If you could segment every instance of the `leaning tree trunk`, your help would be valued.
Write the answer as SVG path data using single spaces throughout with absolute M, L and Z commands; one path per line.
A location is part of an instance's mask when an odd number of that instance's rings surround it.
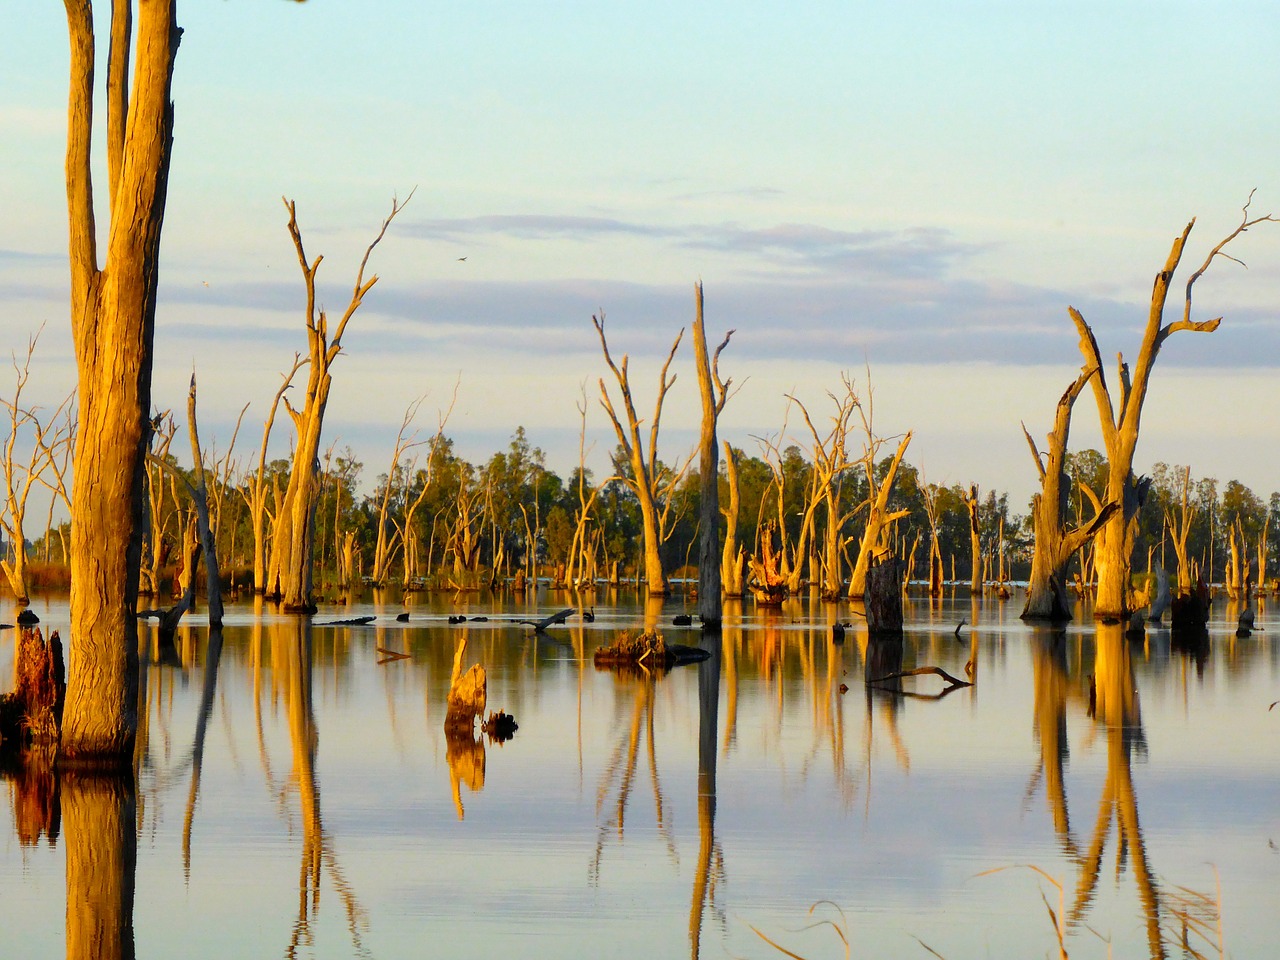
M 105 265 L 98 265 L 91 166 L 94 42 L 92 10 L 88 1 L 65 0 L 72 54 L 66 173 L 70 233 L 71 319 L 78 369 L 78 421 L 72 505 L 70 626 L 71 664 L 61 748 L 63 759 L 98 758 L 126 759 L 131 755 L 137 724 L 138 651 L 135 612 L 142 549 L 145 459 L 148 440 L 153 339 L 160 239 L 172 142 L 171 78 L 179 35 L 173 1 L 140 4 L 135 32 L 130 17 L 131 4 L 113 4 L 107 91 L 107 167 L 110 191 L 110 218 Z M 131 34 L 135 33 L 133 90 L 127 89 Z
M 1087 524 L 1069 531 L 1065 528 L 1064 517 L 1067 505 L 1067 484 L 1063 467 L 1068 442 L 1073 404 L 1086 384 L 1097 372 L 1097 367 L 1091 365 L 1070 385 L 1058 401 L 1053 429 L 1048 436 L 1048 447 L 1043 456 L 1025 426 L 1023 430 L 1037 468 L 1042 491 L 1034 496 L 1032 510 L 1034 537 L 1033 557 L 1026 604 L 1020 617 L 1025 620 L 1061 621 L 1072 619 L 1065 588 L 1065 569 L 1072 556 L 1091 539 L 1119 506 L 1108 500 Z
M 907 511 L 899 511 L 893 514 L 888 513 L 887 506 L 899 466 L 913 434 L 909 430 L 901 440 L 894 456 L 878 488 L 869 491 L 869 505 L 866 525 L 860 545 L 858 556 L 851 579 L 848 595 L 849 599 L 861 599 L 866 593 L 867 575 L 874 551 L 882 545 L 883 532 L 886 524 L 907 515 Z

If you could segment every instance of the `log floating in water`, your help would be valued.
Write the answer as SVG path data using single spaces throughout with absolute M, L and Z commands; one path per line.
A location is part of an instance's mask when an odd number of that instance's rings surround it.
M 376 615 L 368 615 L 351 618 L 329 621 L 313 624 L 313 626 L 320 627 L 343 626 L 357 626 L 366 625 L 376 620 Z

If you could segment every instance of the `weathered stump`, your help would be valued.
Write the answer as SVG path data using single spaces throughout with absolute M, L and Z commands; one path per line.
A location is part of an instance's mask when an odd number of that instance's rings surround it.
M 466 647 L 465 637 L 456 650 L 451 677 L 451 684 L 447 699 L 445 729 L 446 737 L 473 736 L 476 718 L 483 719 L 486 702 L 487 683 L 485 669 L 479 664 L 474 664 L 464 675 L 460 670 Z
M 52 744 L 58 741 L 63 705 L 66 693 L 65 672 L 61 642 L 55 630 L 46 643 L 38 627 L 23 627 L 19 633 L 15 655 L 14 688 L 11 694 L 0 697 L 0 742 L 9 750 L 33 744 Z
M 1211 604 L 1211 598 L 1208 586 L 1201 579 L 1190 593 L 1181 593 L 1173 599 L 1171 606 L 1171 628 L 1175 630 L 1200 629 L 1207 625 Z
M 873 636 L 882 635 L 898 635 L 902 633 L 903 623 L 902 596 L 902 566 L 893 555 L 886 555 L 873 562 L 868 571 L 864 598 L 869 633 Z

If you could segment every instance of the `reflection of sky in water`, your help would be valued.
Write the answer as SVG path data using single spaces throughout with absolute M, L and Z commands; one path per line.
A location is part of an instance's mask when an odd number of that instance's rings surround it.
M 322 828 L 319 903 L 307 902 L 309 922 L 298 956 L 686 956 L 698 851 L 699 667 L 679 668 L 651 687 L 578 665 L 572 643 L 592 649 L 632 616 L 601 607 L 592 628 L 552 628 L 559 644 L 492 622 L 469 629 L 468 661 L 482 661 L 489 673 L 489 706 L 513 712 L 521 726 L 513 742 L 486 746 L 483 789 L 459 788 L 465 818 L 458 819 L 441 724 L 457 628 L 439 624 L 312 629 L 311 705 L 319 735 L 315 755 Z M 788 610 L 777 622 L 728 632 L 721 659 L 712 891 L 702 918 L 702 956 L 776 956 L 750 926 L 811 957 L 843 955 L 830 930 L 799 934 L 813 902 L 829 898 L 847 911 L 855 956 L 923 955 L 913 935 L 947 957 L 1039 955 L 1052 951 L 1053 934 L 1039 891 L 1057 908 L 1057 891 L 1028 869 L 976 876 L 997 867 L 1033 863 L 1064 883 L 1069 908 L 1080 872 L 1055 830 L 1041 765 L 1034 640 L 1009 606 L 980 610 L 978 684 L 936 702 L 864 692 L 862 648 L 854 630 L 841 648 L 829 645 L 825 611 Z M 271 665 L 297 630 L 284 620 L 261 630 L 261 748 L 255 713 L 253 627 L 240 612 L 229 619 L 192 824 L 190 874 L 184 880 L 182 843 L 203 669 L 151 668 L 148 762 L 140 779 L 135 931 L 138 956 L 283 956 L 299 912 L 300 858 L 304 840 L 285 670 Z M 1280 928 L 1272 903 L 1280 862 L 1280 746 L 1267 705 L 1280 695 L 1268 633 L 1235 642 L 1217 626 L 1203 677 L 1157 633 L 1130 651 L 1145 749 L 1133 748 L 1129 769 L 1149 865 L 1158 882 L 1214 893 L 1213 863 L 1222 875 L 1227 949 L 1235 956 L 1264 955 Z M 0 903 L 8 955 L 58 956 L 64 939 L 64 845 L 19 848 L 7 804 L 0 818 Z M 1077 622 L 1062 654 L 1068 835 L 1078 857 L 1095 844 L 1109 760 L 1107 728 L 1087 715 L 1087 677 L 1094 669 L 1094 636 Z M 1083 922 L 1111 939 L 1115 956 L 1145 956 L 1147 944 L 1131 849 L 1118 876 L 1115 816 L 1108 824 L 1097 887 Z M 912 604 L 903 666 L 932 664 L 962 676 L 973 633 L 954 624 L 975 614 L 967 598 L 931 615 L 926 604 Z M 1068 944 L 1073 956 L 1105 956 L 1106 945 L 1078 926 Z M 377 666 L 375 647 L 408 651 L 412 659 Z M 0 637 L 0 680 L 8 680 L 12 633 Z M 908 689 L 935 693 L 940 679 L 906 680 Z M 696 641 L 696 633 L 668 629 L 670 639 Z

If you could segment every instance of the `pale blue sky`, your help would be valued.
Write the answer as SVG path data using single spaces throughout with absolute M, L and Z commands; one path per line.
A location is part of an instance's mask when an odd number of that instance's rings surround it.
M 359 256 L 395 196 L 418 191 L 370 263 L 383 278 L 350 329 L 330 406 L 328 437 L 354 446 L 372 476 L 383 470 L 405 405 L 427 389 L 442 404 L 460 373 L 460 400 L 449 430 L 467 456 L 486 457 L 521 423 L 562 472 L 576 461 L 578 384 L 588 380 L 596 457 L 614 443 L 594 399 L 601 363 L 589 316 L 603 307 L 616 353 L 630 351 L 642 409 L 648 410 L 660 355 L 691 314 L 693 281 L 705 281 L 710 329 L 738 328 L 723 365 L 746 385 L 727 409 L 722 435 L 754 452 L 752 436 L 781 428 L 784 391 L 795 390 L 817 412 L 842 371 L 872 366 L 881 432 L 917 431 L 909 455 L 933 480 L 998 486 L 1024 498 L 1034 482 L 1018 420 L 1041 434 L 1080 361 L 1065 306 L 1076 304 L 1095 325 L 1105 355 L 1135 352 L 1152 276 L 1188 218 L 1199 216 L 1188 258 L 1196 261 L 1235 224 L 1252 187 L 1256 212 L 1280 211 L 1277 41 L 1280 15 L 1271 3 L 476 3 L 192 1 L 178 7 L 184 31 L 175 77 L 176 133 L 162 272 L 155 403 L 180 407 L 193 358 L 199 369 L 207 434 L 224 441 L 243 402 L 258 423 L 282 370 L 303 345 L 301 282 L 285 229 L 281 194 L 295 198 L 309 252 L 326 254 L 320 280 L 330 310 L 343 307 Z M 1241 479 L 1264 495 L 1280 485 L 1275 379 L 1280 360 L 1280 225 L 1252 230 L 1231 248 L 1250 269 L 1220 260 L 1196 290 L 1201 316 L 1226 314 L 1218 334 L 1171 338 L 1157 368 L 1138 462 L 1191 462 L 1195 474 Z M 71 385 L 62 171 L 67 55 L 63 9 L 53 3 L 24 5 L 9 17 L 14 40 L 0 67 L 0 344 L 12 350 L 47 319 L 41 357 L 50 395 Z M 670 421 L 669 457 L 689 444 L 694 421 L 691 353 L 684 351 Z M 1087 396 L 1077 411 L 1077 442 L 1096 443 L 1096 415 Z

